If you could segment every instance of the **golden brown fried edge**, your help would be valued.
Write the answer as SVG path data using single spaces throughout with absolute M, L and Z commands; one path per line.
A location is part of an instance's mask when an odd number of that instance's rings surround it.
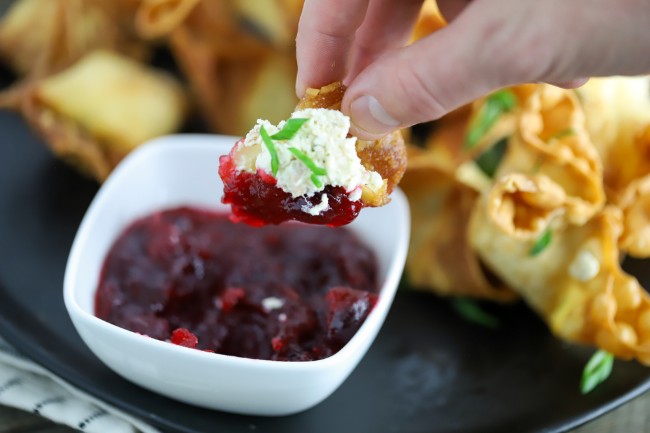
M 395 131 L 377 140 L 373 141 L 357 140 L 357 153 L 366 169 L 377 172 L 385 181 L 385 188 L 378 191 L 374 191 L 364 188 L 362 195 L 362 200 L 365 205 L 373 207 L 381 206 L 388 203 L 390 193 L 403 177 L 407 164 L 407 156 L 405 143 L 401 131 Z M 337 81 L 317 89 L 307 89 L 305 95 L 298 104 L 297 109 L 317 108 L 340 109 L 341 104 L 346 88 L 342 83 Z

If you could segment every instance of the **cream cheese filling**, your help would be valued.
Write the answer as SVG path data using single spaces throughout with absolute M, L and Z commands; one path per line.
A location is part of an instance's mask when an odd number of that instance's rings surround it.
M 600 263 L 593 253 L 585 249 L 580 250 L 575 258 L 571 263 L 568 270 L 570 275 L 577 280 L 583 282 L 589 281 L 596 277 L 600 271 Z
M 328 185 L 343 187 L 353 202 L 360 199 L 360 187 L 367 186 L 372 189 L 380 189 L 384 182 L 377 172 L 366 170 L 356 152 L 356 137 L 348 137 L 350 119 L 339 111 L 319 108 L 295 111 L 290 117 L 308 119 L 289 140 L 273 140 L 278 159 L 278 170 L 274 177 L 279 188 L 295 197 L 303 196 L 310 197 L 320 192 Z M 247 135 L 236 153 L 235 163 L 238 170 L 253 172 L 260 170 L 272 176 L 272 155 L 260 135 L 262 125 L 270 137 L 285 127 L 285 120 L 275 125 L 261 118 Z M 309 158 L 318 167 L 325 169 L 326 174 L 318 176 L 320 186 L 313 182 L 313 171 L 290 150 L 290 148 L 296 149 Z M 305 212 L 315 215 L 330 208 L 327 197 L 324 193 L 320 203 L 314 206 L 302 208 Z

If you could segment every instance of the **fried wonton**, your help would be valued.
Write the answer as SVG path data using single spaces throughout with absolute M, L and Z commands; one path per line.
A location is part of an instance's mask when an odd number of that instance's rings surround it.
M 469 162 L 479 158 L 502 140 L 507 140 L 514 135 L 517 114 L 521 111 L 529 96 L 537 87 L 529 85 L 521 85 L 497 91 L 468 105 L 458 109 L 436 122 L 433 132 L 429 136 L 426 143 L 426 147 L 439 162 L 443 164 L 448 172 L 453 172 Z
M 478 256 L 471 248 L 468 241 L 468 225 L 469 217 L 479 194 L 475 191 L 459 182 L 439 164 L 437 158 L 430 152 L 415 148 L 410 148 L 408 169 L 400 185 L 407 195 L 410 204 L 412 227 L 406 270 L 410 284 L 417 288 L 435 292 L 444 295 L 458 295 L 504 301 L 516 298 L 516 294 L 504 286 L 490 279 Z
M 489 275 L 476 254 L 469 245 L 467 237 L 467 225 L 471 211 L 481 192 L 491 189 L 495 164 L 500 161 L 494 157 L 505 149 L 501 140 L 509 140 L 515 128 L 515 113 L 521 109 L 522 100 L 515 89 L 505 89 L 457 110 L 437 121 L 423 149 L 409 148 L 407 170 L 401 184 L 410 201 L 412 220 L 412 235 L 406 270 L 410 281 L 418 288 L 446 295 L 459 295 L 504 301 L 514 299 L 516 295 Z M 470 135 L 474 137 L 471 142 L 467 142 Z M 510 103 L 503 105 L 503 98 Z M 474 130 L 480 130 L 481 134 L 477 135 Z
M 509 143 L 505 155 L 496 172 L 496 179 L 511 173 L 522 173 L 546 176 L 561 188 L 567 197 L 564 206 L 565 213 L 570 222 L 576 224 L 583 224 L 605 204 L 605 196 L 602 180 L 602 164 L 593 144 L 585 129 L 585 120 L 576 98 L 572 92 L 547 85 L 540 85 L 528 95 L 522 108 L 516 115 L 516 130 Z
M 13 4 L 0 23 L 0 56 L 17 74 L 25 79 L 12 87 L 10 91 L 4 91 L 2 97 L 2 105 L 17 106 L 22 90 L 30 81 L 34 81 L 67 68 L 89 52 L 98 49 L 114 50 L 139 59 L 146 56 L 146 46 L 135 38 L 133 26 L 129 26 L 138 0 L 19 0 Z
M 301 4 L 296 0 L 277 0 L 264 3 L 264 7 L 274 10 L 262 18 L 259 4 L 251 2 L 194 0 L 145 0 L 138 12 L 136 25 L 144 37 L 167 37 L 173 53 L 189 81 L 195 98 L 205 119 L 214 131 L 242 136 L 259 117 L 278 122 L 289 115 L 297 101 L 294 95 L 294 83 L 296 71 L 294 39 Z M 274 16 L 282 16 L 282 25 L 274 20 L 268 20 Z
M 186 104 L 182 89 L 175 79 L 165 73 L 146 67 L 118 54 L 106 51 L 96 51 L 87 55 L 69 69 L 40 81 L 30 88 L 23 102 L 23 111 L 26 118 L 44 137 L 55 154 L 73 163 L 98 180 L 103 180 L 114 166 L 132 149 L 149 139 L 176 131 L 183 120 Z
M 412 33 L 410 42 L 413 42 L 426 36 L 446 26 L 447 24 L 439 9 L 435 0 L 425 0 L 424 2 L 417 21 Z
M 620 248 L 631 256 L 639 258 L 645 258 L 650 257 L 650 174 L 631 182 L 617 198 L 616 205 L 623 211 L 623 232 L 619 242 Z
M 493 291 L 466 291 L 471 284 L 448 275 L 475 274 L 477 262 L 486 276 L 492 273 L 509 288 L 511 296 L 520 296 L 542 317 L 557 336 L 568 341 L 591 344 L 625 359 L 633 358 L 650 365 L 650 298 L 635 278 L 622 271 L 620 263 L 626 253 L 636 257 L 650 257 L 650 107 L 647 78 L 612 78 L 592 80 L 582 90 L 566 90 L 544 84 L 519 86 L 498 91 L 437 122 L 425 148 L 409 152 L 409 167 L 401 184 L 410 198 L 413 216 L 413 237 L 406 268 L 417 287 L 444 293 L 493 298 Z M 456 251 L 465 251 L 465 257 L 473 257 L 472 265 L 458 257 Z M 450 263 L 443 251 L 458 258 Z
M 565 340 L 595 345 L 620 357 L 635 358 L 644 363 L 650 363 L 650 319 L 650 298 L 635 278 L 623 272 L 619 265 L 622 255 L 619 244 L 631 250 L 647 248 L 643 232 L 638 230 L 647 224 L 643 212 L 646 186 L 641 182 L 632 186 L 624 200 L 618 204 L 625 210 L 605 203 L 602 163 L 587 127 L 582 106 L 571 92 L 546 85 L 539 85 L 528 97 L 517 117 L 516 129 L 496 173 L 494 186 L 478 200 L 472 215 L 469 229 L 471 245 L 490 269 L 516 292 L 545 319 L 554 333 Z
M 618 239 L 622 231 L 622 215 L 616 207 L 608 206 L 583 225 L 567 224 L 555 216 L 529 229 L 537 215 L 548 215 L 548 203 L 543 197 L 546 192 L 540 189 L 527 199 L 510 191 L 505 196 L 499 183 L 493 193 L 483 198 L 475 208 L 469 225 L 471 245 L 490 268 L 519 294 L 543 317 L 556 335 L 566 340 L 595 345 L 622 358 L 636 358 L 643 363 L 650 364 L 650 299 L 636 279 L 621 270 Z M 500 199 L 509 203 L 506 207 L 517 210 L 511 212 L 495 212 L 492 204 Z M 513 227 L 520 236 L 512 236 L 503 226 Z

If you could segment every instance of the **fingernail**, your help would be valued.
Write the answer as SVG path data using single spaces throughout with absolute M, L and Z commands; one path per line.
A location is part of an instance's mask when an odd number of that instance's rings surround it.
M 306 86 L 302 80 L 298 79 L 297 78 L 295 88 L 297 97 L 300 99 L 304 96 L 306 90 Z
M 352 102 L 350 106 L 350 115 L 352 124 L 357 128 L 372 134 L 378 134 L 385 133 L 399 126 L 401 122 L 391 116 L 383 107 L 377 99 L 371 96 L 361 96 Z

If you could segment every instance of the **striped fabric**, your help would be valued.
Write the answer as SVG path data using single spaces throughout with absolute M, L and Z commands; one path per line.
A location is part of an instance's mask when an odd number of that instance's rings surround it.
M 89 433 L 160 433 L 156 429 L 105 404 L 76 389 L 18 353 L 15 349 L 0 338 L 0 404 L 32 412 L 58 423 Z

